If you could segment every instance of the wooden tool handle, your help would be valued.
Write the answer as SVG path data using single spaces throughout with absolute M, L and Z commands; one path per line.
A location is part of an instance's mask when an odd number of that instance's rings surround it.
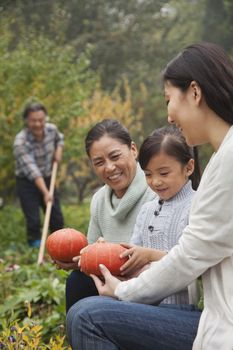
M 39 252 L 38 256 L 38 260 L 37 262 L 38 264 L 42 264 L 44 256 L 45 247 L 45 243 L 47 238 L 48 233 L 48 229 L 50 220 L 52 205 L 52 200 L 47 201 L 45 216 L 42 234 Z M 49 191 L 51 198 L 53 197 L 56 179 L 56 177 L 58 165 L 57 161 L 54 161 L 52 169 L 51 179 Z

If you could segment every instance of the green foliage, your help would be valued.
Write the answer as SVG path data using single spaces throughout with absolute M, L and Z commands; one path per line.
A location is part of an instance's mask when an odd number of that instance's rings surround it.
M 229 0 L 205 0 L 205 15 L 203 18 L 202 35 L 203 41 L 209 41 L 214 42 L 224 47 L 229 53 L 232 52 L 233 46 L 233 35 L 232 37 L 233 29 L 233 2 Z
M 202 279 L 200 276 L 197 281 L 198 292 L 199 294 L 199 298 L 197 306 L 199 310 L 203 310 L 204 308 L 204 297 L 203 288 Z
M 43 324 L 42 336 L 46 336 L 57 333 L 58 326 L 65 323 L 64 284 L 67 273 L 63 271 L 58 271 L 47 257 L 43 266 L 38 266 L 35 262 L 37 253 L 30 254 L 25 249 L 25 255 L 19 258 L 18 253 L 13 251 L 7 258 L 7 260 L 3 259 L 1 263 L 1 275 L 0 279 L 1 285 L 0 290 L 1 294 L 0 319 L 2 321 L 6 319 L 11 322 L 17 319 L 21 320 L 23 324 L 27 321 L 28 316 L 27 311 L 29 303 L 35 324 Z M 14 262 L 19 260 L 19 265 Z M 30 255 L 30 259 L 26 258 Z M 34 262 L 31 261 L 34 257 Z
M 1 140 L 0 151 L 0 193 L 6 192 L 13 188 L 14 182 L 14 161 L 12 153 L 12 148 L 15 135 L 23 126 L 23 122 L 21 116 L 22 109 L 25 103 L 30 99 L 34 99 L 41 100 L 46 106 L 50 115 L 50 120 L 58 125 L 59 128 L 65 133 L 66 139 L 65 159 L 69 159 L 71 155 L 78 154 L 82 140 L 77 139 L 73 129 L 70 128 L 70 118 L 78 116 L 82 113 L 82 101 L 88 97 L 92 92 L 98 79 L 96 75 L 89 68 L 88 52 L 77 55 L 72 46 L 68 45 L 58 46 L 52 41 L 40 35 L 30 34 L 22 38 L 16 46 L 11 47 L 13 39 L 9 29 L 9 25 L 4 20 L 0 27 L 3 32 L 3 39 L 0 44 L 0 80 L 5 83 L 0 85 L 0 120 L 1 124 L 0 135 Z
M 23 127 L 20 113 L 27 98 L 36 98 L 42 101 L 48 109 L 51 122 L 55 122 L 65 135 L 64 168 L 59 173 L 60 180 L 76 190 L 80 202 L 93 184 L 93 174 L 87 172 L 88 167 L 84 149 L 84 137 L 91 123 L 80 126 L 79 117 L 90 120 L 90 116 L 84 108 L 84 104 L 95 96 L 99 89 L 97 87 L 100 80 L 103 99 L 107 96 L 112 97 L 112 92 L 125 78 L 129 83 L 131 94 L 131 117 L 134 123 L 134 117 L 140 112 L 143 120 L 142 128 L 137 124 L 140 140 L 154 129 L 166 123 L 166 108 L 161 87 L 159 86 L 161 69 L 183 47 L 193 42 L 208 40 L 220 43 L 231 54 L 233 50 L 232 1 L 228 0 L 182 0 L 108 1 L 100 0 L 44 1 L 17 0 L 13 1 L 2 0 L 0 8 L 0 29 L 1 33 L 0 52 L 0 126 L 0 195 L 6 197 L 13 194 L 14 183 L 12 145 L 15 134 Z M 103 105 L 96 116 L 100 119 L 106 110 Z M 124 106 L 125 90 L 121 87 L 119 91 Z M 147 92 L 146 99 L 142 98 L 142 85 Z M 202 155 L 206 164 L 206 151 Z M 72 179 L 73 169 L 77 175 Z M 72 184 L 67 184 L 66 177 Z
M 62 209 L 64 214 L 65 220 L 65 226 L 74 228 L 80 231 L 85 234 L 87 233 L 88 226 L 90 214 L 89 211 L 90 204 L 89 199 L 81 204 L 77 205 L 68 205 L 63 207 Z
M 21 246 L 26 243 L 25 228 L 25 224 L 24 217 L 22 211 L 18 207 L 10 206 L 4 206 L 0 211 L 0 223 L 1 221 L 0 230 L 0 241 L 1 239 L 0 254 L 1 254 L 8 248 L 14 248 L 16 243 L 19 250 L 23 247 Z
M 78 53 L 82 52 L 88 44 L 94 50 L 91 59 L 91 67 L 100 72 L 103 86 L 111 90 L 115 88 L 116 82 L 122 79 L 125 74 L 135 88 L 143 82 L 149 87 L 156 86 L 156 77 L 163 63 L 183 46 L 192 41 L 200 39 L 201 28 L 200 24 L 204 14 L 204 7 L 206 0 L 189 1 L 185 0 L 156 0 L 148 0 L 140 1 L 130 0 L 126 1 L 122 0 L 109 1 L 99 0 L 74 0 L 65 2 L 61 0 L 53 1 L 42 1 L 36 6 L 29 0 L 23 2 L 19 0 L 13 4 L 4 6 L 4 12 L 15 19 L 13 29 L 16 41 L 22 36 L 28 35 L 26 30 L 34 31 L 56 41 L 58 45 L 66 43 L 72 43 Z M 43 24 L 40 22 L 43 17 Z
M 0 239 L 1 243 L 0 248 L 0 257 L 5 256 L 8 249 L 19 252 L 20 254 L 24 255 L 25 252 L 26 236 L 25 220 L 21 209 L 17 206 L 7 205 L 0 210 Z M 87 201 L 81 205 L 71 205 L 63 206 L 62 209 L 65 221 L 65 227 L 72 227 L 86 234 L 89 220 L 89 201 Z M 43 224 L 43 215 L 41 212 L 41 221 Z M 18 263 L 17 260 L 13 262 Z M 17 259 L 17 256 L 14 257 Z
M 37 265 L 38 249 L 34 248 L 30 248 L 26 246 L 24 219 L 20 208 L 13 206 L 6 206 L 0 212 L 0 238 L 1 242 L 0 257 L 0 343 L 6 344 L 4 349 L 24 349 L 37 350 L 49 349 L 59 350 L 68 349 L 67 341 L 64 334 L 65 324 L 65 281 L 69 272 L 61 270 L 57 270 L 46 253 L 43 265 Z M 63 207 L 63 211 L 67 227 L 73 227 L 86 234 L 89 218 L 89 203 L 87 202 L 81 206 L 67 206 Z

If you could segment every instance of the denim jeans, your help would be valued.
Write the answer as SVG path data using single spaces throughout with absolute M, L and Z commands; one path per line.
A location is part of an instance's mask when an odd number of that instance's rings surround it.
M 106 297 L 97 296 L 83 299 L 78 302 L 71 307 L 67 315 L 67 335 L 73 350 L 179 350 L 191 350 L 196 335 L 201 312 L 191 305 L 163 305 L 155 306 L 121 301 Z

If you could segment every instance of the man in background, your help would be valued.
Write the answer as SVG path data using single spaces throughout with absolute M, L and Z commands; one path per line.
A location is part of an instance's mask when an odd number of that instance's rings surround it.
M 62 153 L 64 142 L 63 134 L 58 131 L 57 127 L 53 124 L 46 122 L 47 115 L 47 111 L 44 105 L 38 102 L 26 105 L 23 114 L 23 118 L 26 126 L 16 135 L 14 142 L 14 154 L 16 162 L 16 167 L 15 171 L 16 179 L 16 187 L 22 209 L 26 220 L 27 232 L 27 239 L 30 247 L 39 247 L 41 238 L 40 207 L 45 212 L 46 206 L 49 200 L 52 200 L 53 202 L 49 227 L 51 232 L 63 228 L 64 222 L 56 188 L 52 199 L 50 195 L 49 190 L 51 177 L 52 167 L 54 161 L 60 162 L 62 158 Z

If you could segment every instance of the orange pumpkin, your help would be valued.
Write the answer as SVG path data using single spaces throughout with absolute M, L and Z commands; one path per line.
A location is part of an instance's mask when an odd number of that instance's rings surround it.
M 81 249 L 87 246 L 88 242 L 86 236 L 82 233 L 74 229 L 70 228 L 64 228 L 54 232 L 47 238 L 46 243 L 46 248 L 48 253 L 53 260 L 57 260 L 65 262 L 72 262 L 72 258 L 79 255 Z
M 80 262 L 80 267 L 82 271 L 88 275 L 93 274 L 101 277 L 101 273 L 99 268 L 99 264 L 104 264 L 109 270 L 113 275 L 120 275 L 120 268 L 128 259 L 128 257 L 122 258 L 118 256 L 127 249 L 116 243 L 111 243 L 104 241 L 100 241 L 93 244 L 87 246 L 81 255 Z

